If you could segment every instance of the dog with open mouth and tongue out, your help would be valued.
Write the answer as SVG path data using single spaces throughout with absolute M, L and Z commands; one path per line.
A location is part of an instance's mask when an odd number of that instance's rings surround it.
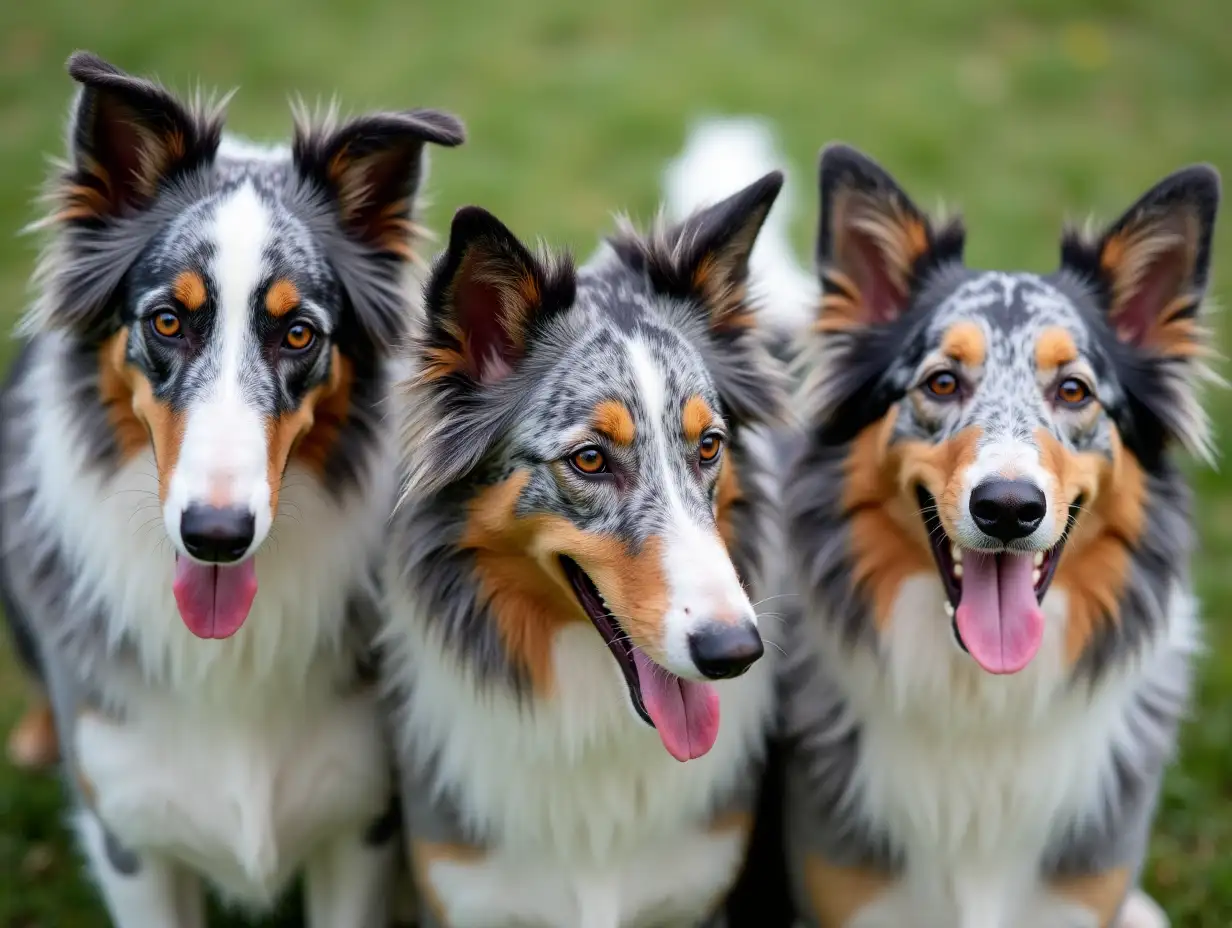
M 1136 885 L 1161 780 L 1188 697 L 1191 657 L 1199 633 L 1187 564 L 1193 547 L 1188 492 L 1177 459 L 1181 451 L 1208 454 L 1210 438 L 1197 391 L 1211 345 L 1201 321 L 1220 186 L 1214 169 L 1196 165 L 1166 177 L 1095 234 L 1064 233 L 1058 269 L 1050 274 L 972 270 L 963 262 L 964 226 L 927 217 L 882 166 L 847 145 L 832 145 L 821 154 L 817 254 L 821 291 L 815 326 L 801 340 L 800 433 L 785 437 L 787 544 L 800 597 L 789 605 L 785 698 L 783 828 L 798 923 L 817 928 L 912 925 L 969 928 L 1163 928 L 1167 918 Z
M 385 669 L 399 702 L 397 738 L 412 857 L 427 926 L 697 924 L 716 918 L 741 863 L 773 698 L 773 665 L 749 595 L 763 587 L 770 500 L 760 433 L 782 407 L 786 378 L 765 349 L 746 285 L 749 253 L 783 180 L 772 171 L 730 197 L 644 235 L 626 225 L 580 270 L 565 257 L 533 253 L 491 214 L 471 206 L 458 212 L 425 292 L 426 320 L 411 352 L 414 372 L 397 402 L 404 442 L 403 496 L 392 522 L 386 573 Z
M 0 583 L 6 613 L 53 702 L 75 828 L 115 928 L 204 925 L 207 887 L 249 912 L 270 911 L 299 873 L 304 877 L 306 923 L 315 928 L 383 928 L 399 848 L 389 754 L 371 668 L 376 564 L 394 488 L 386 439 L 373 427 L 390 386 L 390 354 L 413 308 L 404 278 L 413 265 L 415 203 L 428 145 L 456 146 L 464 135 L 458 119 L 435 110 L 380 111 L 345 121 L 299 113 L 291 144 L 267 148 L 223 134 L 223 106 L 183 100 L 84 51 L 67 62 L 75 85 L 67 162 L 58 165 L 48 191 L 47 244 L 17 361 L 0 398 Z

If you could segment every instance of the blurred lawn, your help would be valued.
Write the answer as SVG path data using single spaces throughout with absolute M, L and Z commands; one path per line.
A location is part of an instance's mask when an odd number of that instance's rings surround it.
M 705 113 L 761 113 L 775 120 L 796 173 L 796 236 L 805 255 L 815 215 L 812 168 L 821 143 L 842 137 L 881 158 L 926 206 L 944 197 L 969 218 L 971 263 L 1052 269 L 1063 215 L 1113 215 L 1163 174 L 1189 161 L 1209 160 L 1232 176 L 1232 27 L 1226 0 L 1030 0 L 992 13 L 978 0 L 923 3 L 898 0 L 759 0 L 754 14 L 727 15 L 714 0 L 624 0 L 609 4 L 545 0 L 386 3 L 294 0 L 126 3 L 115 0 L 9 0 L 0 7 L 0 318 L 5 328 L 22 305 L 34 244 L 14 234 L 30 217 L 45 153 L 59 153 L 70 84 L 62 63 L 73 47 L 91 48 L 137 74 L 156 74 L 176 88 L 241 86 L 231 108 L 231 129 L 261 138 L 280 137 L 289 127 L 287 96 L 340 97 L 346 109 L 431 105 L 453 109 L 467 119 L 471 140 L 463 149 L 433 154 L 431 226 L 443 232 L 454 208 L 472 201 L 490 208 L 525 236 L 542 235 L 586 255 L 617 207 L 650 216 L 664 160 L 678 151 L 690 119 Z M 1169 778 L 1146 878 L 1179 926 L 1227 928 L 1232 922 L 1232 635 L 1225 616 L 1232 601 L 1232 478 L 1197 471 L 1203 539 L 1198 575 L 1208 615 L 1210 644 L 1198 710 L 1186 733 L 1181 764 Z M 0 928 L 87 928 L 106 924 L 65 840 L 56 783 L 16 774 L 0 765 Z M 0 651 L 0 722 L 6 726 L 22 705 L 22 684 Z M 1226 214 L 1217 238 L 1216 293 L 1232 282 L 1232 232 Z M 1215 418 L 1227 433 L 1232 396 L 1213 397 Z

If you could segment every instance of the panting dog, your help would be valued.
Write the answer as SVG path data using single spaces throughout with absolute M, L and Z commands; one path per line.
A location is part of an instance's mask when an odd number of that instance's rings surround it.
M 458 145 L 464 129 L 452 116 L 429 110 L 372 114 L 344 123 L 301 121 L 289 146 L 265 148 L 222 135 L 222 107 L 181 102 L 158 85 L 122 72 L 91 54 L 76 53 L 67 68 L 80 87 L 69 128 L 69 156 L 52 181 L 45 251 L 22 350 L 4 391 L 0 466 L 5 604 L 52 698 L 82 846 L 118 928 L 201 927 L 206 883 L 241 907 L 267 909 L 296 872 L 305 869 L 308 924 L 344 928 L 384 927 L 387 886 L 397 848 L 391 765 L 368 654 L 376 601 L 375 561 L 394 496 L 387 441 L 377 422 L 389 379 L 389 356 L 412 315 L 406 283 L 414 239 L 413 210 L 426 144 Z
M 404 496 L 394 517 L 384 587 L 387 598 L 386 667 L 400 704 L 396 725 L 412 858 L 427 927 L 544 926 L 571 928 L 706 924 L 717 917 L 743 857 L 773 696 L 773 626 L 760 630 L 754 608 L 776 524 L 757 437 L 782 407 L 787 378 L 762 345 L 747 284 L 748 256 L 783 178 L 771 172 L 726 200 L 642 236 L 627 225 L 579 270 L 564 258 L 533 254 L 493 216 L 475 207 L 459 211 L 425 293 L 426 324 L 414 348 L 414 375 L 396 401 L 403 422 Z
M 1201 316 L 1220 186 L 1214 169 L 1193 166 L 1163 179 L 1102 232 L 1064 234 L 1059 269 L 1047 275 L 973 270 L 963 264 L 963 226 L 926 217 L 881 167 L 849 147 L 833 145 L 820 158 L 820 311 L 804 349 L 800 410 L 807 422 L 790 465 L 783 497 L 802 613 L 785 678 L 788 755 L 785 824 L 793 885 L 806 923 L 825 928 L 1092 928 L 1165 925 L 1166 918 L 1136 887 L 1160 784 L 1187 700 L 1198 625 L 1189 568 L 1193 539 L 1189 493 L 1176 459 L 1179 450 L 1209 451 L 1208 426 L 1196 393 L 1211 349 Z

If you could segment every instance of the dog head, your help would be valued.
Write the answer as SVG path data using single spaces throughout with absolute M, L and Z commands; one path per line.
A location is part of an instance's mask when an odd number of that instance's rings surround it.
M 446 626 L 443 633 L 473 661 L 506 667 L 543 694 L 553 687 L 553 638 L 567 623 L 593 622 L 596 646 L 609 648 L 636 712 L 658 730 L 667 749 L 681 761 L 708 752 L 718 732 L 718 703 L 708 681 L 742 674 L 764 651 L 756 619 L 722 536 L 739 494 L 732 445 L 736 428 L 769 415 L 778 405 L 780 384 L 754 335 L 752 311 L 744 299 L 750 248 L 782 182 L 774 173 L 731 198 L 647 238 L 625 229 L 595 266 L 577 274 L 568 260 L 535 256 L 492 216 L 474 207 L 460 211 L 426 293 L 427 331 L 416 350 L 420 373 L 409 395 L 407 506 L 418 513 L 406 534 L 420 540 L 432 532 L 431 515 L 461 523 L 436 534 L 447 539 L 459 568 L 477 591 L 468 615 Z M 445 555 L 420 551 L 406 556 L 417 588 L 439 596 L 442 616 L 459 593 L 442 568 Z
M 165 529 L 176 550 L 176 593 L 184 621 L 198 635 L 226 637 L 244 622 L 257 586 L 251 559 L 274 523 L 284 474 L 293 458 L 339 490 L 362 475 L 338 439 L 358 426 L 366 438 L 379 386 L 378 363 L 401 338 L 409 312 L 401 282 L 412 244 L 412 218 L 425 143 L 455 146 L 463 140 L 460 122 L 431 110 L 376 114 L 339 125 L 299 125 L 291 149 L 264 150 L 223 139 L 221 108 L 185 105 L 161 87 L 121 71 L 91 54 L 76 53 L 67 67 L 80 86 L 69 130 L 69 158 L 51 189 L 53 245 L 43 269 L 43 292 L 27 323 L 34 329 L 61 333 L 97 355 L 99 396 L 111 420 L 114 456 L 124 459 L 152 450 Z
M 957 643 L 988 673 L 1016 673 L 1031 663 L 1045 635 L 1042 601 L 1053 583 L 1066 592 L 1068 657 L 1076 661 L 1120 621 L 1123 606 L 1154 582 L 1149 601 L 1161 604 L 1180 552 L 1168 555 L 1168 570 L 1150 569 L 1156 557 L 1144 529 L 1153 512 L 1171 506 L 1169 448 L 1177 443 L 1203 454 L 1209 447 L 1206 421 L 1194 392 L 1210 345 L 1197 317 L 1207 281 L 1219 183 L 1212 168 L 1190 167 L 1161 181 L 1097 236 L 1064 235 L 1060 268 L 1051 275 L 971 271 L 962 264 L 963 228 L 957 221 L 940 224 L 925 216 L 882 168 L 851 148 L 833 145 L 822 154 L 818 259 L 823 287 L 813 370 L 806 391 L 815 428 L 808 458 L 840 481 L 833 507 L 797 495 L 798 512 L 842 522 L 848 539 L 848 566 L 880 632 L 886 633 L 903 581 L 916 573 L 938 572 Z M 817 490 L 815 477 L 798 494 Z

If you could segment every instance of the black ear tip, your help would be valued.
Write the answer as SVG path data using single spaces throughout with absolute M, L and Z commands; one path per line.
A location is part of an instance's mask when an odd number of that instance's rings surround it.
M 70 55 L 66 63 L 66 70 L 72 78 L 80 83 L 87 84 L 97 81 L 101 77 L 116 75 L 122 73 L 115 67 L 94 53 L 83 50 L 77 50 Z
M 466 139 L 465 125 L 460 118 L 443 111 L 429 109 L 413 110 L 410 115 L 421 129 L 425 131 L 427 140 L 444 147 L 456 147 L 464 143 Z
M 820 170 L 824 175 L 853 168 L 861 168 L 867 166 L 876 166 L 876 162 L 870 157 L 855 147 L 843 142 L 835 141 L 825 145 L 820 152 L 819 163 Z
M 1179 173 L 1185 178 L 1187 185 L 1191 187 L 1202 197 L 1218 202 L 1221 196 L 1222 179 L 1219 171 L 1214 165 L 1207 163 L 1199 163 L 1184 169 Z
M 771 171 L 755 182 L 753 186 L 761 197 L 773 199 L 781 192 L 785 179 L 785 175 L 783 171 L 776 169 Z
M 482 235 L 495 235 L 510 236 L 509 230 L 494 215 L 482 207 L 472 205 L 459 208 L 455 213 L 451 224 L 450 241 L 450 249 L 456 248 Z

